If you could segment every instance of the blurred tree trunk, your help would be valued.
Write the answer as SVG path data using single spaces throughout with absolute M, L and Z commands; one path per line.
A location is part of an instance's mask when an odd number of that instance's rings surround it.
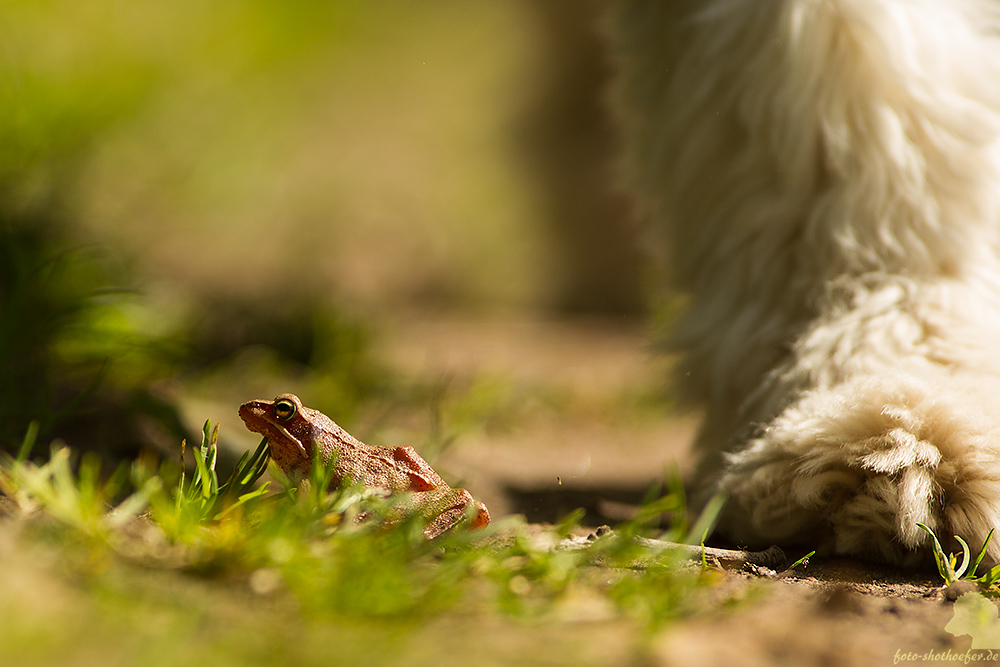
M 640 313 L 644 308 L 643 276 L 646 259 L 640 250 L 637 230 L 626 195 L 619 186 L 616 165 L 619 142 L 605 93 L 613 71 L 599 25 L 605 4 L 600 0 L 526 0 L 527 5 L 538 19 L 542 41 L 536 92 L 524 116 L 521 136 L 551 227 L 556 266 L 555 307 L 561 311 L 615 314 Z

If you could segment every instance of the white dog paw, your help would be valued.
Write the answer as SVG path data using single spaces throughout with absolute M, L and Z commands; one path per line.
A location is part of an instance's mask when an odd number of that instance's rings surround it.
M 991 528 L 1000 527 L 1000 426 L 981 410 L 969 410 L 969 401 L 943 382 L 927 382 L 901 375 L 846 382 L 830 389 L 811 391 L 779 416 L 743 450 L 731 455 L 719 486 L 730 498 L 721 527 L 738 541 L 753 544 L 769 542 L 810 544 L 829 548 L 836 552 L 900 563 L 922 560 L 929 537 L 916 524 L 927 524 L 945 540 L 959 534 L 975 549 L 981 546 Z M 1000 540 L 991 546 L 989 557 L 1000 561 Z

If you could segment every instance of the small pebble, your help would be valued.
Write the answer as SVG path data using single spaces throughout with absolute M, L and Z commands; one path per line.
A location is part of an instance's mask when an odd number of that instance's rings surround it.
M 944 599 L 950 602 L 953 602 L 966 593 L 975 592 L 979 590 L 978 586 L 974 581 L 966 579 L 961 579 L 947 586 L 944 591 Z
M 611 532 L 610 526 L 606 525 L 602 525 L 596 529 L 595 533 L 592 534 L 592 538 L 601 537 Z

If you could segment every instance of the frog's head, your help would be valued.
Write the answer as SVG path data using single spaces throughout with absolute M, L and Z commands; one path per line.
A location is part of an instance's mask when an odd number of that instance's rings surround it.
M 268 438 L 272 456 L 282 469 L 308 469 L 317 436 L 317 420 L 311 416 L 315 411 L 305 408 L 298 397 L 292 394 L 281 394 L 272 401 L 262 400 L 253 400 L 240 405 L 239 414 L 249 430 L 260 434 Z

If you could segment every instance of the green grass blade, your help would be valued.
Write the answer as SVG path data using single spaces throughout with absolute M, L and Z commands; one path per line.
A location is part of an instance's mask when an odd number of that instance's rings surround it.
M 723 493 L 718 493 L 711 498 L 702 510 L 695 522 L 683 540 L 683 544 L 704 544 L 704 542 L 714 529 L 720 516 L 726 501 L 726 497 Z
M 797 560 L 793 563 L 787 568 L 786 567 L 786 572 L 789 572 L 793 570 L 797 567 L 808 564 L 810 558 L 815 555 L 816 551 L 813 550 Z
M 268 494 L 270 482 L 267 482 L 254 491 L 243 494 L 233 503 L 223 508 L 213 519 L 219 520 L 227 515 L 234 510 L 253 500 L 263 497 Z
M 186 466 L 185 459 L 186 439 L 182 439 L 180 451 L 179 470 L 179 477 L 176 490 L 175 501 L 175 511 L 179 513 L 185 494 L 185 488 Z
M 992 538 L 995 529 L 991 529 L 988 534 L 970 570 L 967 572 L 966 577 L 971 579 L 975 578 L 979 566 L 984 558 L 987 551 L 987 548 Z
M 970 548 L 965 540 L 956 534 L 955 539 L 962 545 L 963 553 L 961 564 L 955 571 L 955 576 L 956 580 L 962 578 L 970 564 L 971 560 Z
M 995 583 L 1000 580 L 1000 563 L 992 568 L 986 573 L 977 579 L 981 586 L 987 588 L 991 587 Z
M 935 559 L 940 575 L 949 585 L 957 579 L 954 575 L 954 572 L 948 562 L 948 560 L 938 539 L 934 532 L 928 526 L 918 521 L 916 525 L 928 533 L 931 537 L 933 541 L 932 546 Z
M 39 421 L 32 421 L 29 424 L 24 438 L 19 449 L 16 460 L 17 464 L 26 461 L 35 444 L 39 430 Z
M 148 505 L 151 496 L 162 488 L 162 479 L 158 477 L 151 477 L 143 486 L 123 500 L 107 517 L 106 522 L 109 527 L 119 527 L 141 513 Z
M 240 474 L 235 475 L 240 490 L 254 485 L 266 471 L 270 453 L 269 442 L 265 436 L 260 443 L 252 456 L 247 461 L 241 460 L 241 465 L 237 466 L 237 470 Z M 246 458 L 249 452 L 243 456 Z
M 311 487 L 314 493 L 319 493 L 319 497 L 325 494 L 333 479 L 338 456 L 334 453 L 325 462 L 322 456 L 313 456 L 309 473 L 309 479 Z
M 195 447 L 193 451 L 196 468 L 195 474 L 192 480 L 191 495 L 192 499 L 199 496 L 205 501 L 213 501 L 217 494 L 215 486 L 211 483 L 211 479 L 214 475 L 214 471 L 209 468 L 207 462 L 207 458 L 208 454 L 203 447 Z
M 205 465 L 209 473 L 208 479 L 210 490 L 209 492 L 211 497 L 216 497 L 219 492 L 219 485 L 216 470 L 217 452 L 218 424 L 212 429 L 210 420 L 206 420 L 203 431 L 204 435 L 202 448 L 205 459 Z
M 254 487 L 266 470 L 269 457 L 269 442 L 264 437 L 251 457 L 250 451 L 244 453 L 227 481 L 220 487 L 221 492 L 215 506 L 225 508 L 232 498 L 237 498 L 237 505 L 242 504 L 253 498 L 259 497 L 264 494 L 254 493 L 250 494 L 246 492 Z M 219 516 L 225 514 L 224 510 Z

